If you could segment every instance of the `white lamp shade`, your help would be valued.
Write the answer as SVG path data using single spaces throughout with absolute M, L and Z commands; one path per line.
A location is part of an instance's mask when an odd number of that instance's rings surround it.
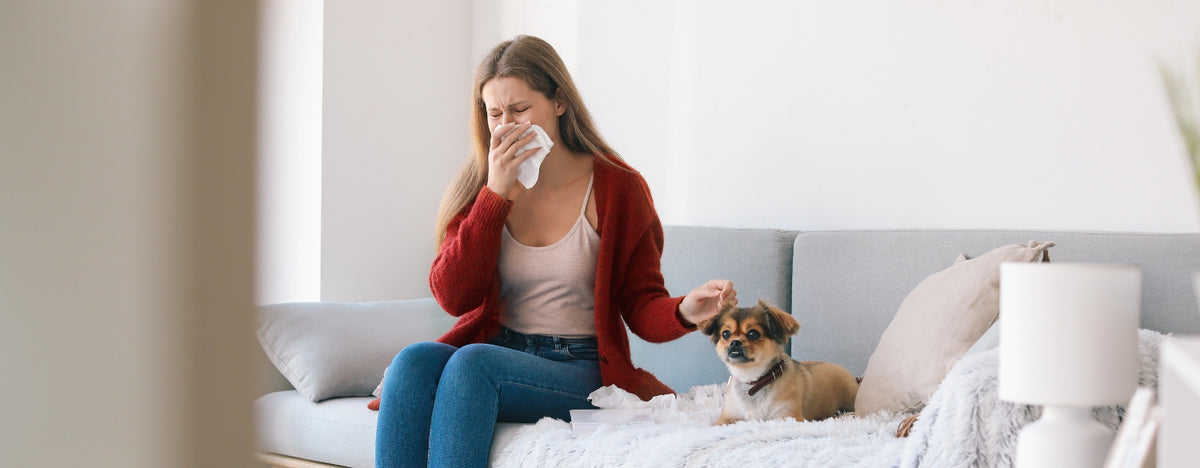
M 1096 406 L 1128 402 L 1136 387 L 1139 369 L 1138 335 L 1141 295 L 1141 268 L 1135 265 L 1067 263 L 1005 263 L 1001 265 L 999 336 L 999 398 L 1012 402 L 1049 405 Z

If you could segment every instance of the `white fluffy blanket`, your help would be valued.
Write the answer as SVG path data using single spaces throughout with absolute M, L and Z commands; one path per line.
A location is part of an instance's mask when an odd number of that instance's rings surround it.
M 646 403 L 612 386 L 601 388 L 590 396 L 595 405 L 602 408 L 647 408 L 655 419 L 655 424 L 607 425 L 590 434 L 575 437 L 568 422 L 546 418 L 531 426 L 523 427 L 495 461 L 498 467 L 644 467 L 651 468 L 762 465 L 769 466 L 856 467 L 974 466 L 1011 467 L 1017 434 L 1021 426 L 1039 416 L 1041 409 L 999 401 L 996 394 L 997 352 L 993 350 L 972 354 L 960 360 L 943 381 L 921 414 L 908 439 L 894 437 L 898 424 L 906 415 L 883 412 L 866 415 L 849 415 L 818 422 L 797 422 L 793 420 L 747 421 L 725 426 L 712 426 L 719 413 L 724 384 L 696 387 L 686 394 L 660 396 Z M 1142 362 L 1141 385 L 1156 385 L 1158 347 L 1162 334 L 1144 329 L 1140 333 Z M 1094 414 L 1111 428 L 1117 426 L 1122 409 L 1114 406 L 1094 409 Z
M 969 466 L 1006 467 L 1013 466 L 1019 428 L 1041 416 L 1041 407 L 1011 403 L 999 400 L 997 393 L 998 380 L 997 376 L 998 354 L 995 349 L 966 356 L 959 361 L 943 381 L 921 413 L 906 444 L 900 465 L 904 467 L 930 466 L 965 467 Z M 1156 388 L 1159 350 L 1162 334 L 1144 329 L 1139 331 L 1139 349 L 1141 360 L 1139 385 Z M 1093 416 L 1111 428 L 1116 428 L 1124 411 L 1124 406 L 1093 407 Z

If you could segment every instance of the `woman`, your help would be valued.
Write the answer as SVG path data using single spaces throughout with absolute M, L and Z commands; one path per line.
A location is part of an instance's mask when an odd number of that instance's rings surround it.
M 377 466 L 486 466 L 495 421 L 532 422 L 546 416 L 567 419 L 569 409 L 592 408 L 586 396 L 603 385 L 615 385 L 644 399 L 673 390 L 631 363 L 626 326 L 649 342 L 673 340 L 695 329 L 695 324 L 715 315 L 723 301 L 736 304 L 736 293 L 730 281 L 711 280 L 682 297 L 669 297 L 660 270 L 663 235 L 646 183 L 600 137 L 561 59 L 550 45 L 536 37 L 520 36 L 496 46 L 480 64 L 474 83 L 472 121 L 473 152 L 443 198 L 435 234 L 440 246 L 430 273 L 430 287 L 440 306 L 460 319 L 438 342 L 413 344 L 397 354 L 385 377 L 377 433 Z M 531 188 L 517 183 L 518 166 L 534 155 L 534 150 L 518 151 L 534 139 L 533 124 L 542 127 L 553 143 Z

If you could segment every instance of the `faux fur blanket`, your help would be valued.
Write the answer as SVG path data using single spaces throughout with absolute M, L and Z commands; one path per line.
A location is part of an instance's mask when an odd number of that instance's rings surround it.
M 681 467 L 738 466 L 746 463 L 770 466 L 855 467 L 965 467 L 969 466 L 1012 467 L 1019 428 L 1040 416 L 1040 408 L 997 400 L 997 350 L 969 354 L 955 365 L 922 411 L 909 438 L 895 438 L 896 427 L 906 415 L 884 412 L 865 415 L 848 415 L 819 422 L 797 422 L 793 420 L 745 421 L 725 426 L 711 426 L 718 416 L 724 384 L 696 387 L 686 394 L 660 396 L 646 403 L 615 387 L 604 387 L 591 394 L 592 403 L 601 408 L 642 408 L 650 410 L 654 424 L 604 425 L 591 434 L 575 436 L 568 422 L 547 418 L 521 430 L 495 461 L 498 467 L 637 467 L 656 468 Z M 1140 385 L 1156 387 L 1158 349 L 1162 334 L 1142 329 L 1139 336 L 1142 361 Z M 1096 418 L 1115 429 L 1124 408 L 1112 406 L 1093 409 Z

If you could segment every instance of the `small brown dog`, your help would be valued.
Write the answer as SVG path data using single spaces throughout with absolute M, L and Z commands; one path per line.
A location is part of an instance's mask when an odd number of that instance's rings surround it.
M 743 308 L 726 306 L 714 317 L 699 324 L 700 330 L 712 339 L 717 354 L 726 365 L 731 375 L 717 424 L 722 425 L 744 420 L 761 420 L 791 417 L 798 421 L 828 419 L 843 410 L 852 411 L 858 385 L 853 375 L 844 367 L 836 364 L 815 361 L 797 362 L 785 353 L 785 342 L 800 329 L 799 323 L 789 314 L 760 300 L 756 306 Z

